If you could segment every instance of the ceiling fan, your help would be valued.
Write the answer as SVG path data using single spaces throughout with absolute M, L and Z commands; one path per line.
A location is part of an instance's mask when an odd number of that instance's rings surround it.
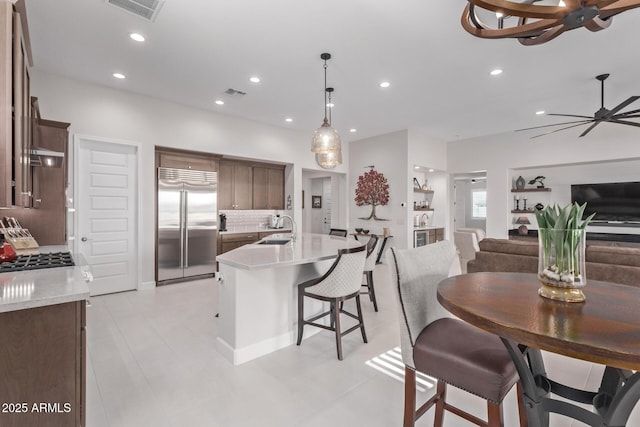
M 621 124 L 640 127 L 640 123 L 627 120 L 633 118 L 640 118 L 640 109 L 633 110 L 622 113 L 618 113 L 623 109 L 640 98 L 640 96 L 632 96 L 627 99 L 610 110 L 604 107 L 604 82 L 609 76 L 609 74 L 602 74 L 595 77 L 601 82 L 601 108 L 594 113 L 593 117 L 583 115 L 561 114 L 546 114 L 552 116 L 556 116 L 580 118 L 579 120 L 521 129 L 515 131 L 521 131 L 565 125 L 570 125 L 565 127 L 531 137 L 535 138 L 590 123 L 593 123 L 586 130 L 579 135 L 581 137 L 585 136 L 599 124 L 605 122 Z

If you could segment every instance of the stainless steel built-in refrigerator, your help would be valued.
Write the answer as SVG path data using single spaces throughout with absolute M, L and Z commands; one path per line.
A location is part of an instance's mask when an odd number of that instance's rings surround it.
M 162 282 L 213 274 L 215 270 L 217 227 L 217 173 L 213 172 L 164 168 L 158 168 L 158 220 L 157 281 Z

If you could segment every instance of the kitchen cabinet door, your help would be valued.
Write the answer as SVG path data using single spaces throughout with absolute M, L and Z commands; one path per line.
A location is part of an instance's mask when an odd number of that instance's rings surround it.
M 284 169 L 276 169 L 268 168 L 268 184 L 267 188 L 268 194 L 268 209 L 277 209 L 282 210 L 285 208 L 284 203 Z
M 259 167 L 255 166 L 253 169 L 253 209 L 284 209 L 284 170 L 280 168 Z
M 32 177 L 30 163 L 31 137 L 31 122 L 30 73 L 28 65 L 28 54 L 21 21 L 20 14 L 14 11 L 13 18 L 13 101 L 14 116 L 13 127 L 14 131 L 13 140 L 13 171 L 14 187 L 13 202 L 16 206 L 31 207 L 32 183 Z
M 11 2 L 0 2 L 0 207 L 6 208 L 12 206 L 12 180 L 13 162 L 12 158 L 13 144 L 12 119 L 12 76 L 13 72 L 12 67 L 12 46 L 13 10 L 13 6 Z
M 160 153 L 160 159 L 159 164 L 161 167 L 181 169 L 217 172 L 218 170 L 218 163 L 217 159 L 211 158 L 204 156 L 195 156 L 177 153 Z
M 253 167 L 253 209 L 269 209 L 268 190 L 268 169 L 263 167 Z
M 0 383 L 0 398 L 2 402 L 19 404 L 23 402 L 28 402 L 28 410 L 23 412 L 12 412 L 0 413 L 0 423 L 3 427 L 42 426 L 61 427 L 86 426 L 86 301 L 74 301 L 66 303 L 0 313 L 0 373 L 3 379 Z M 31 410 L 33 405 L 41 402 L 59 405 L 55 412 Z
M 220 161 L 218 181 L 218 210 L 225 210 L 242 209 L 247 210 L 253 208 L 253 190 L 252 169 L 251 165 L 238 162 Z

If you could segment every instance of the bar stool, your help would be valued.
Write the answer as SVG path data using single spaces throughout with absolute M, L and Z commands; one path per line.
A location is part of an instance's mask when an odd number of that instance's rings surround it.
M 437 284 L 447 276 L 453 262 L 457 262 L 455 246 L 450 240 L 436 243 L 413 249 L 400 250 L 392 247 L 388 259 L 392 272 L 392 279 L 399 302 L 401 345 L 402 358 L 405 365 L 405 392 L 404 427 L 413 427 L 418 418 L 435 405 L 434 427 L 442 427 L 445 409 L 479 426 L 496 427 L 503 426 L 502 400 L 519 378 L 505 346 L 498 337 L 452 317 L 437 301 Z M 457 387 L 487 400 L 487 422 L 446 402 L 447 384 Z M 416 371 L 438 378 L 436 394 L 416 410 Z M 520 427 L 527 427 L 526 414 L 521 397 L 518 392 Z
M 361 280 L 366 256 L 365 246 L 354 248 L 338 250 L 338 256 L 329 270 L 321 277 L 304 282 L 298 285 L 298 330 L 297 345 L 301 344 L 304 325 L 310 325 L 335 332 L 338 359 L 343 360 L 341 337 L 360 328 L 363 340 L 366 344 L 367 342 L 360 301 Z M 330 306 L 328 311 L 315 315 L 308 319 L 304 320 L 304 297 L 315 299 L 328 302 Z M 347 312 L 337 304 L 352 298 L 356 299 L 357 315 Z M 341 331 L 340 313 L 357 320 L 357 324 L 345 331 Z M 330 326 L 314 322 L 326 316 L 330 316 Z
M 379 240 L 380 242 L 378 235 L 372 234 L 366 246 L 367 255 L 363 272 L 367 281 L 363 286 L 367 288 L 366 294 L 367 293 L 374 306 L 374 310 L 378 313 L 378 309 L 375 292 L 373 277 L 373 271 L 376 264 L 376 259 Z
M 345 229 L 337 229 L 334 228 L 330 229 L 329 235 L 335 236 L 346 237 L 347 237 L 348 233 L 349 232 Z

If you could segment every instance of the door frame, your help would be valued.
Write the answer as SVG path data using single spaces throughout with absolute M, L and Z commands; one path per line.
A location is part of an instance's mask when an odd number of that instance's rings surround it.
M 142 211 L 140 203 L 142 199 L 141 177 L 142 163 L 140 154 L 142 146 L 139 142 L 92 136 L 83 134 L 73 134 L 73 149 L 68 151 L 73 153 L 73 157 L 72 161 L 73 167 L 73 200 L 72 207 L 80 206 L 79 201 L 83 199 L 79 193 L 78 181 L 80 174 L 79 154 L 81 149 L 89 142 L 108 145 L 128 146 L 134 148 L 135 162 L 135 167 L 136 189 L 135 193 L 136 201 L 135 205 L 136 213 L 136 253 L 137 259 L 135 277 L 136 290 L 141 290 L 142 286 L 141 278 L 143 269 L 142 260 L 142 243 L 143 239 L 142 226 Z M 74 208 L 73 229 L 73 236 L 69 236 L 69 240 L 73 241 L 73 249 L 74 253 L 80 253 L 79 248 L 79 242 L 76 238 L 79 227 L 79 219 Z

